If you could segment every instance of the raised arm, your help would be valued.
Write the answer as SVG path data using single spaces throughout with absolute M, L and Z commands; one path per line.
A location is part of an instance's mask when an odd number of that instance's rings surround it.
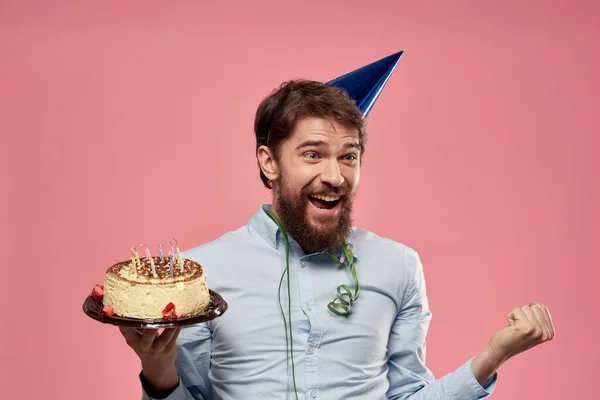
M 387 398 L 395 400 L 417 400 L 450 398 L 458 400 L 471 400 L 485 398 L 493 392 L 497 376 L 494 370 L 480 385 L 471 368 L 473 359 L 468 360 L 456 370 L 436 380 L 433 374 L 425 364 L 426 354 L 426 346 L 425 341 L 431 317 L 427 296 L 422 264 L 417 253 L 409 247 L 405 254 L 405 264 L 408 268 L 407 279 L 407 286 L 402 304 L 391 330 L 388 346 L 388 364 L 389 368 L 388 377 L 390 384 Z M 482 375 L 489 371 L 482 368 Z

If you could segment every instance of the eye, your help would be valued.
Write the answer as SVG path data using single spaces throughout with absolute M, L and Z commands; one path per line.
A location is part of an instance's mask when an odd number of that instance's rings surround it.
M 350 161 L 355 161 L 357 158 L 356 154 L 350 153 L 352 154 L 348 154 L 344 156 L 344 159 Z
M 317 158 L 318 160 L 318 154 L 314 152 L 307 152 L 309 153 L 305 153 L 304 156 L 310 159 L 316 160 Z

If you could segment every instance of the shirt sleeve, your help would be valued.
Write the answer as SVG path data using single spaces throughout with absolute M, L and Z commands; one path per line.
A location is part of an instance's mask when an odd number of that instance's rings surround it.
M 209 378 L 212 341 L 212 332 L 207 322 L 189 326 L 182 329 L 177 339 L 177 358 L 175 363 L 177 371 L 179 375 L 179 381 L 177 387 L 167 397 L 151 397 L 157 395 L 151 391 L 151 387 L 140 372 L 140 378 L 142 389 L 142 400 L 210 400 L 213 398 L 212 393 L 212 388 Z
M 387 397 L 392 400 L 426 400 L 440 399 L 469 400 L 482 399 L 491 395 L 495 388 L 497 377 L 497 372 L 482 386 L 477 381 L 471 369 L 472 358 L 454 371 L 436 380 L 433 374 L 425 364 L 426 352 L 425 340 L 431 318 L 431 312 L 429 308 L 422 265 L 419 256 L 414 250 L 407 248 L 405 255 L 408 274 L 408 284 L 402 304 L 391 330 L 388 346 L 388 364 L 389 368 L 388 377 L 390 384 Z

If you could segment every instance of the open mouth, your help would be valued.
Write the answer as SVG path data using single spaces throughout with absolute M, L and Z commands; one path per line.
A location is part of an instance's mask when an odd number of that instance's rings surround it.
M 339 202 L 341 197 L 340 195 L 331 196 L 325 195 L 309 195 L 308 197 L 311 203 L 317 208 L 321 210 L 330 210 L 334 208 Z

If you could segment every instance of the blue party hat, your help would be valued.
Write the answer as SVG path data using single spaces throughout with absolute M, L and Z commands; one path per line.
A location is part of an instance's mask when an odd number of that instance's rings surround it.
M 403 50 L 353 71 L 327 82 L 328 85 L 345 89 L 351 98 L 355 100 L 357 105 L 363 114 L 363 119 L 367 116 L 403 54 Z

